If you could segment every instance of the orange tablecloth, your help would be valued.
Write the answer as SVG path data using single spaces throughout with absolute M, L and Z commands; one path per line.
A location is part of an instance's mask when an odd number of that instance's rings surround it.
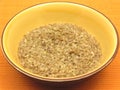
M 119 61 L 120 54 L 120 50 L 119 50 L 116 56 L 111 64 L 106 68 L 97 74 L 80 82 L 77 84 L 70 86 L 62 87 L 61 89 L 59 86 L 59 90 L 120 90 L 120 59 Z M 26 76 L 20 73 L 16 70 L 10 65 L 9 64 L 4 57 L 1 50 L 0 51 L 0 90 L 58 90 L 58 88 L 54 88 L 53 86 L 49 86 L 49 87 L 46 85 L 43 86 L 42 84 L 37 81 Z M 105 14 L 113 23 L 117 29 L 119 34 L 120 34 L 120 0 L 64 0 L 67 1 L 74 2 L 86 5 L 98 10 L 99 11 Z M 45 2 L 49 2 L 53 0 L 0 0 L 0 36 L 3 30 L 3 29 L 7 23 L 10 19 L 12 17 L 19 12 L 24 9 L 33 5 Z M 63 0 L 58 0 L 61 1 Z

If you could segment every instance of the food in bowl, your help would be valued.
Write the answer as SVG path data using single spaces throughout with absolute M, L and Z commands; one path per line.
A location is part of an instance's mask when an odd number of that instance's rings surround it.
M 88 73 L 89 71 L 93 70 L 99 66 L 100 65 L 100 61 L 102 56 L 102 52 L 100 44 L 96 38 L 81 27 L 74 24 L 68 23 L 51 23 L 53 24 L 48 24 L 35 29 L 27 33 L 20 42 L 19 44 L 18 51 L 18 57 L 23 68 L 31 72 L 32 73 L 45 77 L 59 78 L 72 77 Z
M 38 5 L 33 6 L 22 11 L 13 17 L 8 23 L 5 28 L 1 38 L 1 43 L 3 52 L 8 62 L 16 69 L 22 73 L 33 78 L 40 80 L 54 82 L 64 82 L 69 81 L 80 80 L 84 78 L 88 77 L 102 70 L 103 69 L 112 61 L 116 54 L 118 49 L 118 35 L 116 30 L 111 21 L 102 14 L 95 10 L 89 7 L 82 5 L 73 3 L 65 2 L 49 2 L 51 3 L 46 3 Z M 99 60 L 99 64 L 97 67 L 90 71 L 76 76 L 71 77 L 67 77 L 67 76 L 62 78 L 62 77 L 57 78 L 48 76 L 48 77 L 40 75 L 36 73 L 36 74 L 29 69 L 29 70 L 23 66 L 20 62 L 21 62 L 21 59 L 18 58 L 18 48 L 20 44 L 24 38 L 24 34 L 26 36 L 28 35 L 27 32 L 29 33 L 36 28 L 42 27 L 49 24 L 58 23 L 58 22 L 67 23 L 71 23 L 80 26 L 82 26 L 89 35 L 94 37 L 99 44 L 101 49 L 102 53 L 101 59 Z

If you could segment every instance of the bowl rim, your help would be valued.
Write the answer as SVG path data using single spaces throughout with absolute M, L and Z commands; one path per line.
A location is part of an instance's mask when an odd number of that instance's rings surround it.
M 116 55 L 119 48 L 118 49 L 119 45 L 119 39 L 118 32 L 116 28 L 109 18 L 99 11 L 89 6 L 74 2 L 66 1 L 53 1 L 51 2 L 45 2 L 33 5 L 26 8 L 18 12 L 10 19 L 9 20 L 6 24 L 4 28 L 3 29 L 1 37 L 1 46 L 2 52 L 9 64 L 10 64 L 16 69 L 20 72 L 23 73 L 23 74 L 33 78 L 36 79 L 44 81 L 53 82 L 63 82 L 74 81 L 83 79 L 93 75 L 100 71 L 110 64 L 113 60 L 113 59 Z M 116 34 L 117 44 L 113 54 L 110 58 L 111 59 L 108 59 L 106 63 L 101 66 L 97 69 L 92 71 L 92 72 L 85 74 L 84 74 L 80 76 L 79 75 L 75 77 L 62 78 L 58 78 L 50 79 L 52 78 L 41 77 L 36 75 L 30 74 L 32 73 L 27 72 L 24 70 L 23 70 L 13 63 L 11 59 L 10 61 L 9 55 L 8 57 L 4 49 L 3 41 L 4 33 L 8 24 L 9 24 L 12 19 L 22 12 L 30 8 L 42 5 L 50 4 L 53 3 L 51 4 L 60 3 L 64 3 L 73 5 L 82 6 L 86 7 L 93 10 L 97 12 L 103 16 L 110 22 L 114 29 Z

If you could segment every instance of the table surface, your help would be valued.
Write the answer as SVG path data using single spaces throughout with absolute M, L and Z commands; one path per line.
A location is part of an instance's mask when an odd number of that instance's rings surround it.
M 13 68 L 7 61 L 4 57 L 0 48 L 0 90 L 59 90 L 57 89 L 62 90 L 120 90 L 120 62 L 119 58 L 120 52 L 120 48 L 118 51 L 116 56 L 110 65 L 108 66 L 103 70 L 95 75 L 80 82 L 76 84 L 68 86 L 60 87 L 49 86 L 46 84 L 44 84 L 44 85 L 36 80 L 30 78 L 22 74 Z M 116 28 L 118 32 L 119 35 L 120 33 L 120 0 L 81 0 L 65 0 L 66 1 L 74 2 L 89 6 L 101 12 L 105 15 L 112 21 Z M 7 23 L 10 19 L 12 17 L 19 12 L 24 9 L 33 5 L 40 4 L 38 3 L 49 2 L 53 0 L 0 0 L 0 35 L 1 35 L 4 28 Z M 63 0 L 59 0 L 59 1 L 63 1 Z

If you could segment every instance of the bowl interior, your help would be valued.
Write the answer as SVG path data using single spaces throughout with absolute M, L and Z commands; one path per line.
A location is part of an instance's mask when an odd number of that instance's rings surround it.
M 30 73 L 22 68 L 19 63 L 18 56 L 17 58 L 17 53 L 18 45 L 20 41 L 23 37 L 23 35 L 32 30 L 42 25 L 43 25 L 56 22 L 67 22 L 79 25 L 80 26 L 96 37 L 96 39 L 100 42 L 102 49 L 102 57 L 101 64 L 99 67 L 99 68 L 101 67 L 111 58 L 115 51 L 117 44 L 117 36 L 113 26 L 112 25 L 106 17 L 94 10 L 89 8 L 82 5 L 75 4 L 69 3 L 60 2 L 56 2 L 54 3 L 49 3 L 45 4 L 37 5 L 25 10 L 18 14 L 14 17 L 12 19 L 8 24 L 5 29 L 3 36 L 3 45 L 4 51 L 9 59 L 13 64 L 17 66 L 22 70 L 26 72 Z

